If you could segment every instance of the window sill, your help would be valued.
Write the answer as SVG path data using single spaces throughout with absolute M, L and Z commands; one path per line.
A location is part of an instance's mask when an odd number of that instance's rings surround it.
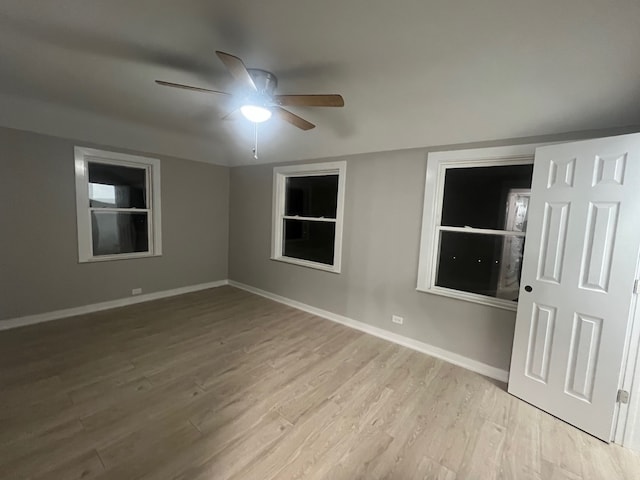
M 159 257 L 163 255 L 160 253 L 156 253 L 144 252 L 142 253 L 123 254 L 113 255 L 107 255 L 103 256 L 80 259 L 78 263 L 92 263 L 123 260 L 142 258 Z
M 436 287 L 427 288 L 417 287 L 416 290 L 421 292 L 443 296 L 456 299 L 511 311 L 517 311 L 517 302 L 466 292 L 434 286 Z
M 340 268 L 336 266 L 323 264 L 321 263 L 304 260 L 291 257 L 287 257 L 281 256 L 276 257 L 272 256 L 271 260 L 292 264 L 318 270 L 326 271 L 331 273 L 340 274 Z

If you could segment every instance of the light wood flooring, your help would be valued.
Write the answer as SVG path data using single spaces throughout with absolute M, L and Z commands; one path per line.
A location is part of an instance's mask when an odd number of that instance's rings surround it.
M 508 395 L 501 384 L 438 360 L 228 286 L 176 297 L 8 331 L 0 332 L 0 479 L 178 479 L 182 480 L 267 479 L 435 479 L 446 480 L 533 479 L 537 480 L 640 479 L 640 456 L 619 447 L 605 444 Z

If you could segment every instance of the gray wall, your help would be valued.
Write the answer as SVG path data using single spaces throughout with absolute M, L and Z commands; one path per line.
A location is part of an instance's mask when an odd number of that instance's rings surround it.
M 417 271 L 426 164 L 426 151 L 411 150 L 389 153 L 380 153 L 349 157 L 347 163 L 342 268 L 340 275 L 270 260 L 272 182 L 273 166 L 236 167 L 231 172 L 230 279 L 247 284 L 425 342 L 503 369 L 508 368 L 515 317 L 515 313 L 415 291 Z M 404 316 L 404 326 L 399 326 L 391 323 L 391 314 Z
M 427 155 L 429 149 L 415 149 L 327 159 L 325 161 L 347 160 L 342 268 L 340 275 L 270 260 L 272 185 L 273 165 L 238 167 L 231 169 L 230 224 L 230 279 L 237 281 L 433 345 L 501 369 L 508 369 L 516 314 L 509 311 L 416 291 L 417 272 Z M 438 150 L 482 147 L 508 144 L 596 137 L 635 130 L 631 128 L 626 130 L 587 132 L 536 138 L 443 147 Z M 391 314 L 404 316 L 404 326 L 391 323 Z
M 163 255 L 159 257 L 78 264 L 74 171 L 74 145 L 94 146 L 108 150 L 122 151 L 114 148 L 5 128 L 0 128 L 0 320 L 116 299 L 130 296 L 132 288 L 143 288 L 143 294 L 219 280 L 227 278 L 228 256 L 229 168 L 210 164 L 148 154 L 161 160 L 162 230 Z

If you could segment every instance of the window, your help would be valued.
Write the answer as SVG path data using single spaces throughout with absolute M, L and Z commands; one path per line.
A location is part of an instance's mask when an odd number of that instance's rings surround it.
M 336 273 L 340 273 L 341 255 L 342 227 L 346 162 L 330 162 L 332 163 L 312 164 L 274 168 L 273 232 L 272 247 L 272 259 L 329 271 Z
M 535 145 L 431 153 L 428 157 L 418 283 L 419 290 L 513 310 L 516 310 L 526 230 Z
M 76 196 L 79 262 L 100 261 L 161 255 L 160 218 L 160 162 L 156 159 L 85 148 L 75 147 Z

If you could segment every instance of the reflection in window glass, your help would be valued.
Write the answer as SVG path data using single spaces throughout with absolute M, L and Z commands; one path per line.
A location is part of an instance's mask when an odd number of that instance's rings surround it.
M 91 214 L 91 220 L 93 251 L 93 256 L 99 256 L 149 251 L 148 230 L 148 213 L 109 212 L 94 211 Z
M 523 194 L 530 190 L 533 165 L 512 165 L 506 166 L 471 167 L 467 168 L 450 168 L 446 170 L 445 179 L 441 226 L 469 227 L 485 229 L 519 231 L 516 224 L 508 225 L 509 213 L 508 206 L 514 195 Z M 525 203 L 520 197 L 520 227 L 526 224 L 528 198 Z
M 147 209 L 146 192 L 146 169 L 93 162 L 88 162 L 88 174 L 90 207 L 97 208 L 103 207 L 116 208 L 138 208 Z
M 89 183 L 89 198 L 95 204 L 92 206 L 101 205 L 115 207 L 116 205 L 115 185 L 107 185 L 96 183 Z
M 511 189 L 508 194 L 506 216 L 504 226 L 504 230 L 509 231 L 526 232 L 528 219 L 528 209 L 530 197 L 530 190 L 526 189 Z

